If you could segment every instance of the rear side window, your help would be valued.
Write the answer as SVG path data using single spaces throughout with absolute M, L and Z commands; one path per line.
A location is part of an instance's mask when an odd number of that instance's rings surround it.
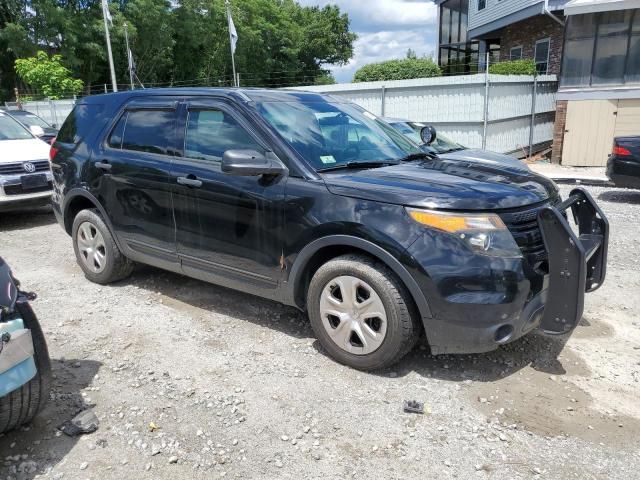
M 125 150 L 136 151 L 166 155 L 173 155 L 175 142 L 175 121 L 176 113 L 172 110 L 148 110 L 142 109 L 138 110 L 125 111 L 112 131 L 109 137 L 108 143 L 110 147 Z
M 102 104 L 80 104 L 75 106 L 64 122 L 57 135 L 57 142 L 76 144 L 83 140 L 89 133 L 92 127 L 96 125 L 96 117 L 102 112 L 104 108 Z

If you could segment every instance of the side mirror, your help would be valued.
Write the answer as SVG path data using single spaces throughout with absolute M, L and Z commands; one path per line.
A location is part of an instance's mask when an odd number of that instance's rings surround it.
M 39 137 L 43 136 L 45 133 L 42 127 L 41 127 L 37 125 L 31 125 L 29 128 L 30 131 L 34 136 Z
M 422 128 L 420 132 L 420 136 L 425 145 L 429 145 L 435 141 L 436 137 L 436 131 L 434 127 L 432 126 L 426 126 Z
M 267 152 L 266 155 L 253 150 L 228 150 L 224 152 L 221 167 L 222 171 L 230 175 L 245 176 L 276 175 L 280 175 L 287 172 L 286 168 L 272 152 Z

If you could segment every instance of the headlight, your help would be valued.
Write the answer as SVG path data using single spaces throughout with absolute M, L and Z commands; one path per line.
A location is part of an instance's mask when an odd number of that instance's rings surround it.
M 443 212 L 410 208 L 406 208 L 409 215 L 413 220 L 423 225 L 448 233 L 457 237 L 474 252 L 486 255 L 506 257 L 518 257 L 523 256 L 513 237 L 499 216 L 495 214 L 475 214 Z

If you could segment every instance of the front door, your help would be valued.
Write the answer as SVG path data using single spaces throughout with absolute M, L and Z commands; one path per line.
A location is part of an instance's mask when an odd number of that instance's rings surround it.
M 180 271 L 175 246 L 175 227 L 172 214 L 169 175 L 173 156 L 176 152 L 177 100 L 155 98 L 137 99 L 129 103 L 110 129 L 103 144 L 99 146 L 92 158 L 91 168 L 94 174 L 91 183 L 92 191 L 104 206 L 119 240 L 128 257 L 165 268 Z
M 224 151 L 232 149 L 250 149 L 265 152 L 267 147 L 244 118 L 231 107 L 215 100 L 199 100 L 182 104 L 181 115 L 183 155 L 174 159 L 171 171 L 177 249 L 184 273 L 198 278 L 270 297 L 274 297 L 280 276 L 280 258 L 282 254 L 282 239 L 284 212 L 284 189 L 286 177 L 267 178 L 262 176 L 249 177 L 229 175 L 221 171 L 221 162 Z

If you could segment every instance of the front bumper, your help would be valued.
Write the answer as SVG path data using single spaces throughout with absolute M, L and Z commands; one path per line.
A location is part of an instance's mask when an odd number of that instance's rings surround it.
M 433 354 L 456 353 L 480 353 L 494 350 L 500 345 L 514 341 L 539 326 L 548 333 L 566 333 L 576 326 L 582 314 L 585 292 L 593 291 L 604 282 L 608 244 L 608 222 L 589 194 L 581 189 L 575 189 L 566 201 L 556 207 L 543 207 L 537 215 L 548 257 L 547 271 L 536 270 L 523 258 L 500 258 L 474 254 L 441 233 L 428 231 L 407 250 L 406 264 L 413 265 L 412 273 L 425 295 L 432 313 L 431 318 L 423 318 L 427 338 Z M 564 216 L 564 210 L 572 210 L 579 232 L 576 236 Z

